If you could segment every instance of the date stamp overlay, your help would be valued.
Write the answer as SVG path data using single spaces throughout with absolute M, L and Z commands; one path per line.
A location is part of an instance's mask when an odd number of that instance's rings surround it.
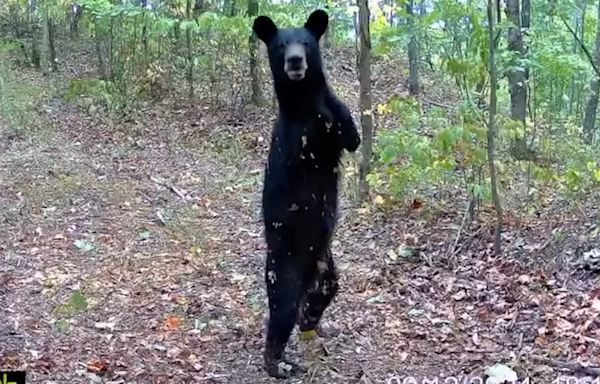
M 25 384 L 26 382 L 26 375 L 25 371 L 8 371 L 0 370 L 0 384 Z
M 534 378 L 526 377 L 511 381 L 505 381 L 501 383 L 485 376 L 459 376 L 437 377 L 428 377 L 394 376 L 387 377 L 385 384 L 600 384 L 600 376 L 579 376 L 560 375 L 549 382 L 543 382 Z

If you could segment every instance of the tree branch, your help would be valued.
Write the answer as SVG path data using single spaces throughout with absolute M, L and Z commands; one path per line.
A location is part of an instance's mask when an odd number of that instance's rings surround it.
M 576 33 L 562 16 L 560 16 L 560 18 L 563 23 L 570 33 L 571 33 L 578 44 L 584 52 L 589 61 L 593 68 L 597 76 L 600 77 L 600 68 L 598 68 L 597 64 L 588 48 Z

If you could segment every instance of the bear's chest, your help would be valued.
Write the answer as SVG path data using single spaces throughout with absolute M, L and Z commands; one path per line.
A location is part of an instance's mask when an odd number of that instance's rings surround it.
M 292 146 L 296 148 L 294 152 L 298 154 L 298 163 L 302 164 L 306 168 L 314 170 L 320 173 L 318 170 L 325 171 L 332 171 L 338 164 L 341 150 L 339 137 L 334 129 L 333 124 L 318 120 L 306 125 L 301 132 L 292 138 L 293 142 Z

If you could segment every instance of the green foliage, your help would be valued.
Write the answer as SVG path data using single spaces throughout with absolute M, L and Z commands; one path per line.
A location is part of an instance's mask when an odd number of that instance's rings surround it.
M 114 97 L 111 95 L 109 82 L 93 78 L 84 78 L 82 79 L 73 79 L 69 81 L 67 92 L 64 97 L 66 101 L 78 104 L 79 105 L 84 108 L 95 108 L 99 106 L 106 108 L 109 111 L 113 110 L 115 104 Z
M 20 133 L 26 130 L 31 130 L 37 128 L 40 122 L 37 106 L 45 95 L 45 90 L 42 89 L 32 81 L 21 78 L 17 78 L 12 68 L 12 64 L 11 60 L 21 54 L 19 44 L 15 42 L 8 42 L 0 40 L 0 125 L 6 124 L 7 127 L 16 133 Z
M 416 195 L 426 198 L 435 187 L 450 182 L 455 182 L 472 191 L 486 191 L 480 185 L 476 186 L 463 177 L 471 169 L 480 169 L 486 162 L 487 154 L 484 148 L 485 130 L 478 125 L 446 114 L 443 110 L 433 108 L 424 113 L 418 103 L 413 99 L 392 98 L 386 105 L 380 105 L 378 109 L 380 114 L 390 114 L 397 117 L 400 129 L 389 129 L 379 133 L 375 144 L 376 171 L 369 175 L 369 182 L 375 187 L 398 198 L 406 198 Z M 422 131 L 424 127 L 435 129 L 433 135 L 425 135 Z
M 55 324 L 55 329 L 59 332 L 65 332 L 68 330 L 69 326 L 68 318 L 80 313 L 86 312 L 89 306 L 88 301 L 84 294 L 80 291 L 76 289 L 70 296 L 66 303 L 60 304 L 53 308 L 52 314 L 58 318 Z
M 198 46 L 201 47 L 201 54 L 197 55 L 198 81 L 206 89 L 203 93 L 208 95 L 211 101 L 215 103 L 228 103 L 234 106 L 241 106 L 249 97 L 247 58 L 249 50 L 248 41 L 248 34 L 250 30 L 250 19 L 243 17 L 224 17 L 214 13 L 207 12 L 201 15 L 198 20 L 198 27 L 196 31 L 199 38 Z
M 540 150 L 541 154 L 550 160 L 550 164 L 546 166 L 546 172 L 539 175 L 544 177 L 544 181 L 551 180 L 556 187 L 568 196 L 574 198 L 582 198 L 600 189 L 600 162 L 598 154 L 598 148 L 585 144 L 574 127 L 570 129 L 567 127 L 567 134 L 563 130 L 559 130 L 554 134 L 550 135 L 540 141 Z

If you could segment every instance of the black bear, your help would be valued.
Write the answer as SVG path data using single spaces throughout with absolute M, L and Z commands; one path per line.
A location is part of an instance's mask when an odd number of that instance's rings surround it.
M 293 375 L 297 366 L 284 358 L 285 347 L 296 322 L 305 334 L 315 334 L 322 314 L 338 290 L 337 275 L 330 247 L 337 217 L 338 181 L 338 169 L 343 149 L 354 152 L 360 144 L 360 138 L 349 110 L 334 94 L 328 86 L 323 71 L 318 41 L 328 27 L 328 16 L 323 10 L 316 10 L 309 17 L 303 27 L 279 29 L 271 19 L 261 15 L 254 20 L 253 31 L 266 44 L 279 108 L 271 139 L 265 174 L 262 200 L 266 242 L 268 247 L 265 274 L 269 304 L 269 319 L 264 357 L 266 370 L 271 377 L 285 377 Z

